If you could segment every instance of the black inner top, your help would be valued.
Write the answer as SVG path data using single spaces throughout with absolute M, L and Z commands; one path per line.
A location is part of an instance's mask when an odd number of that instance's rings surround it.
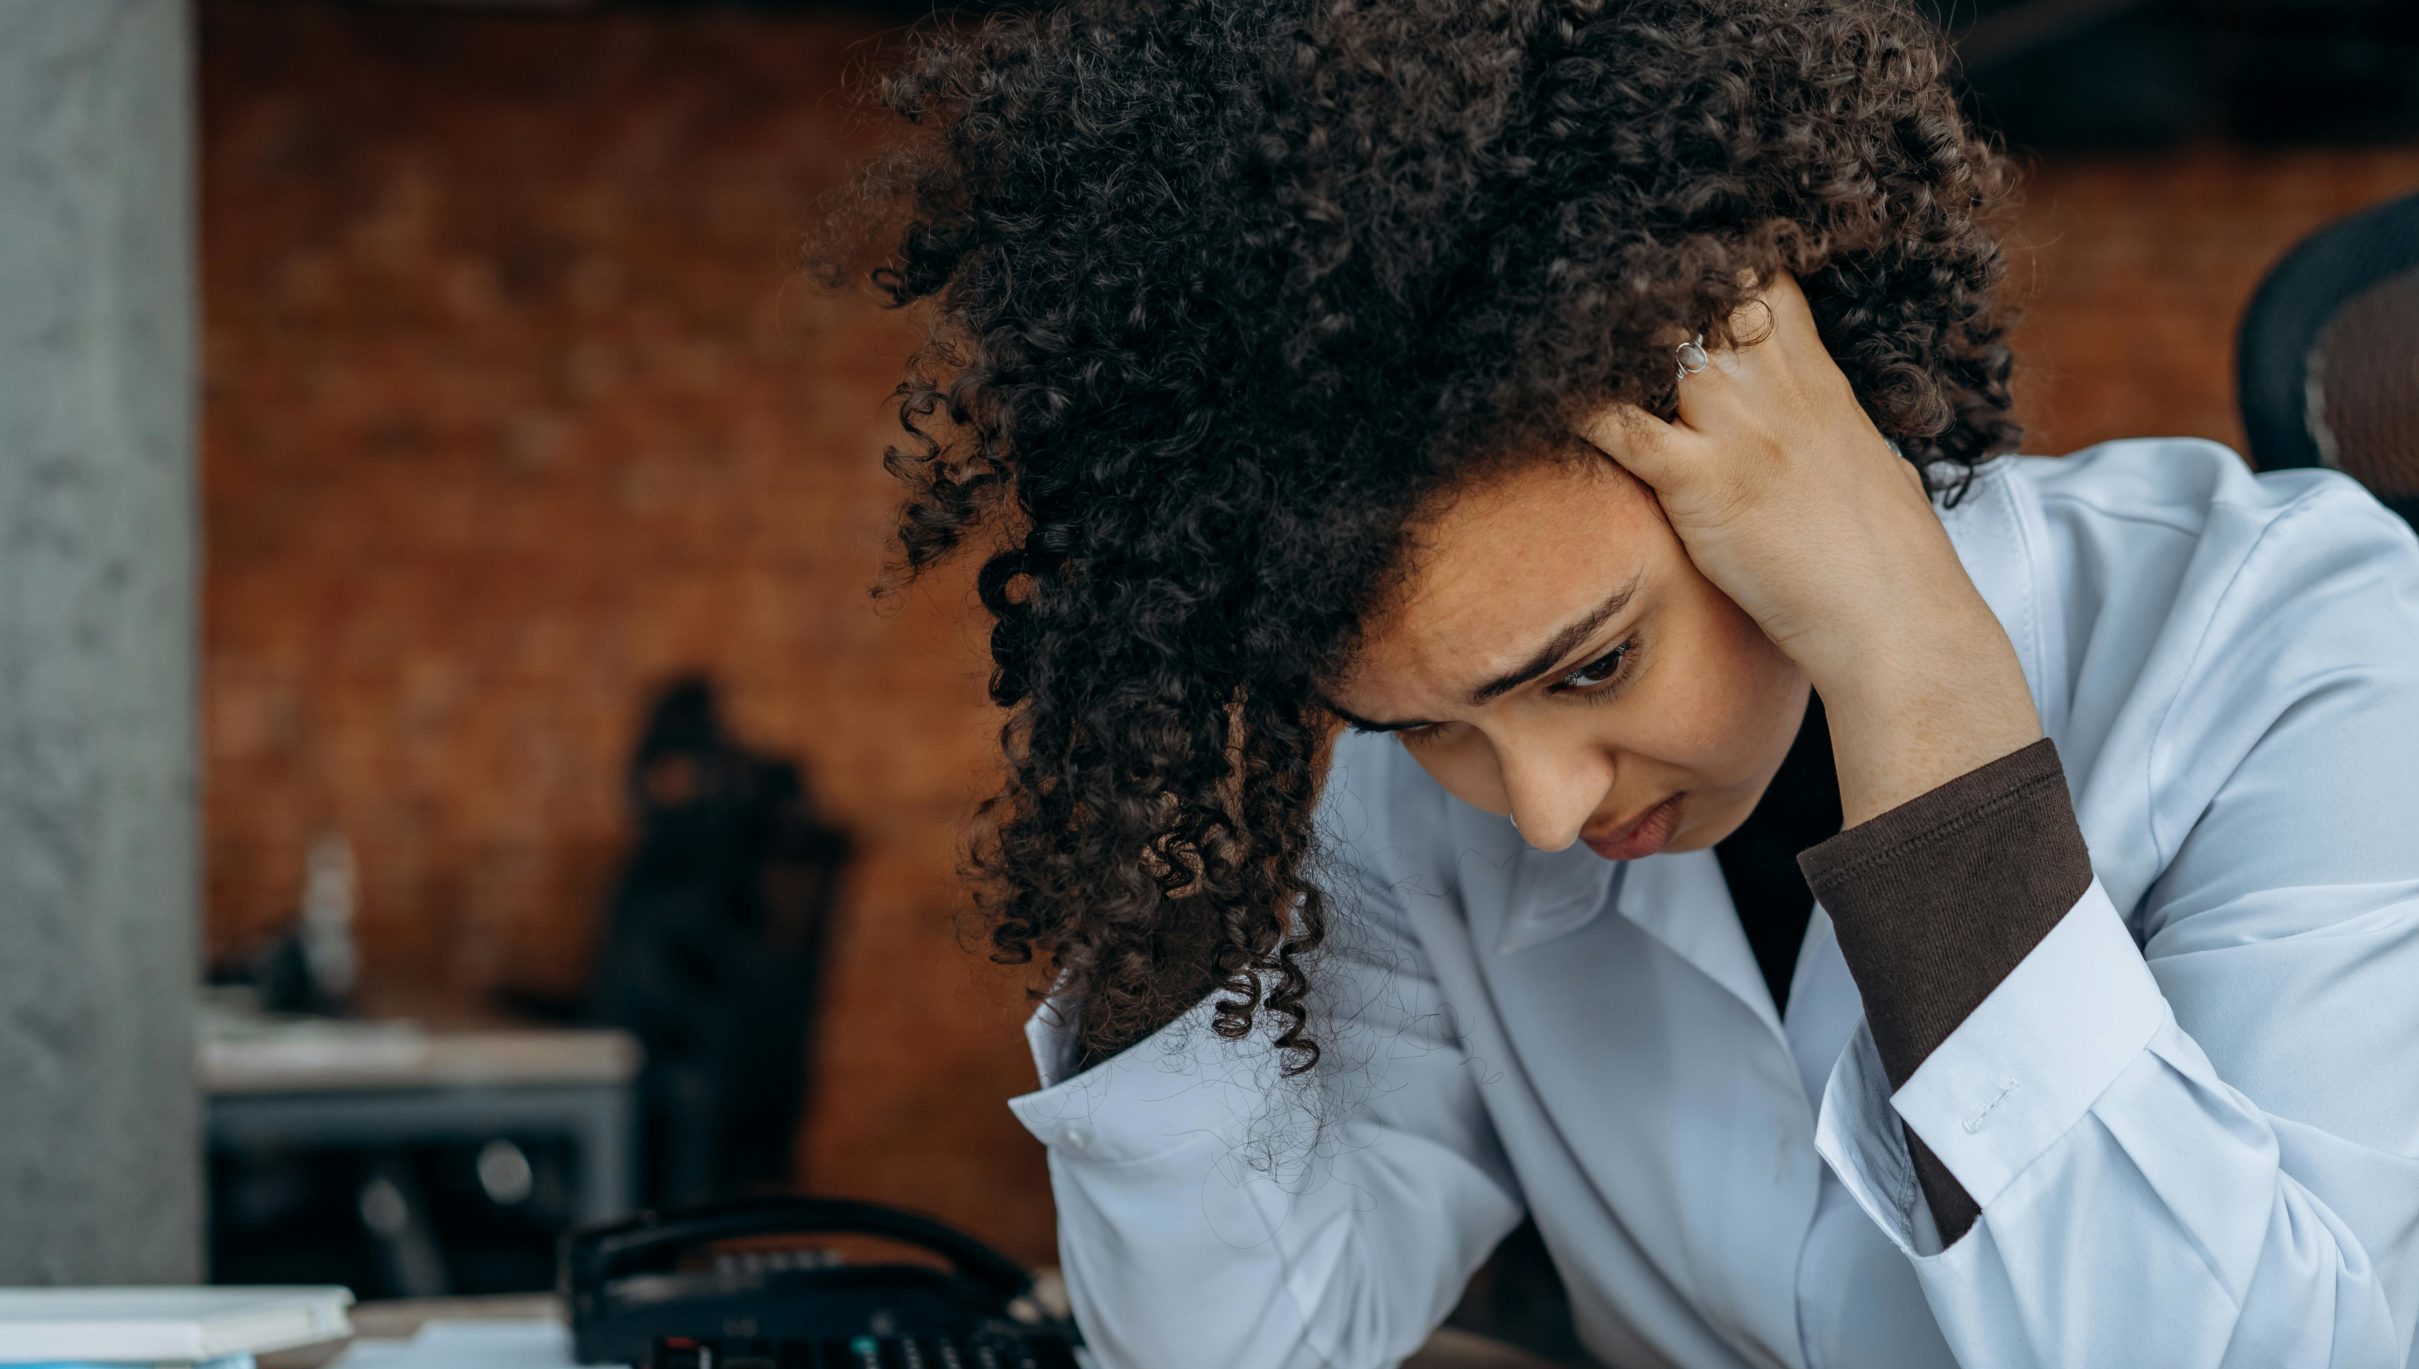
M 1786 757 L 1753 812 L 1737 830 L 1714 845 L 1717 861 L 1777 1011 L 1785 1007 L 1790 980 L 1815 900 L 1797 864 L 1798 853 L 1842 831 L 1842 808 L 1826 719 L 1819 695 L 1810 692 L 1803 723 Z

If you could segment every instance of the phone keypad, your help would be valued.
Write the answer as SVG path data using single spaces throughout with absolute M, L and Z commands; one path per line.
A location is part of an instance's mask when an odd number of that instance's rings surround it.
M 890 1336 L 862 1335 L 843 1341 L 791 1342 L 746 1353 L 716 1350 L 711 1344 L 660 1345 L 648 1369 L 836 1369 L 1077 1369 L 1068 1343 L 1054 1336 Z

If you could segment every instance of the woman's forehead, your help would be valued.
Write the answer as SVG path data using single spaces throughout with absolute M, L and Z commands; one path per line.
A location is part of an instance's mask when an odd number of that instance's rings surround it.
M 1458 493 L 1415 522 L 1394 591 L 1364 627 L 1345 686 L 1378 714 L 1400 711 L 1411 699 L 1379 699 L 1372 695 L 1419 694 L 1434 708 L 1440 696 L 1519 665 L 1538 645 L 1603 604 L 1610 593 L 1636 581 L 1644 598 L 1677 544 L 1647 486 L 1606 459 L 1592 464 L 1555 460 L 1526 463 Z

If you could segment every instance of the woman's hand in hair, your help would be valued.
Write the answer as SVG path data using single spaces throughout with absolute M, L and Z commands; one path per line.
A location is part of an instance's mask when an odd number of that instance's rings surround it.
M 1607 407 L 1582 422 L 1581 434 L 1653 489 L 1664 515 L 1700 572 L 1749 614 L 1826 696 L 1920 642 L 1954 643 L 2001 631 L 1955 552 L 1917 470 L 1878 430 L 1826 348 L 1796 279 L 1783 270 L 1730 321 L 1736 349 L 1708 344 L 1709 364 L 1678 382 L 1678 416 L 1668 422 L 1628 404 Z
M 1879 432 L 1825 346 L 1797 281 L 1783 271 L 1731 319 L 1736 348 L 1710 348 L 1709 364 L 1679 381 L 1677 417 L 1667 422 L 1626 404 L 1589 416 L 1582 434 L 1649 486 L 1699 571 L 1739 605 L 1802 670 L 1824 700 L 1840 774 L 1846 822 L 1852 825 L 2042 736 L 2038 715 L 2013 646 L 1956 553 L 1918 472 Z

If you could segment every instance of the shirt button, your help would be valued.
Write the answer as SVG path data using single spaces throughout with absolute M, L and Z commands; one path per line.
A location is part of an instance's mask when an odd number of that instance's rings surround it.
M 1062 1134 L 1062 1141 L 1071 1148 L 1080 1151 L 1087 1150 L 1089 1142 L 1089 1133 L 1081 1127 L 1069 1127 Z

